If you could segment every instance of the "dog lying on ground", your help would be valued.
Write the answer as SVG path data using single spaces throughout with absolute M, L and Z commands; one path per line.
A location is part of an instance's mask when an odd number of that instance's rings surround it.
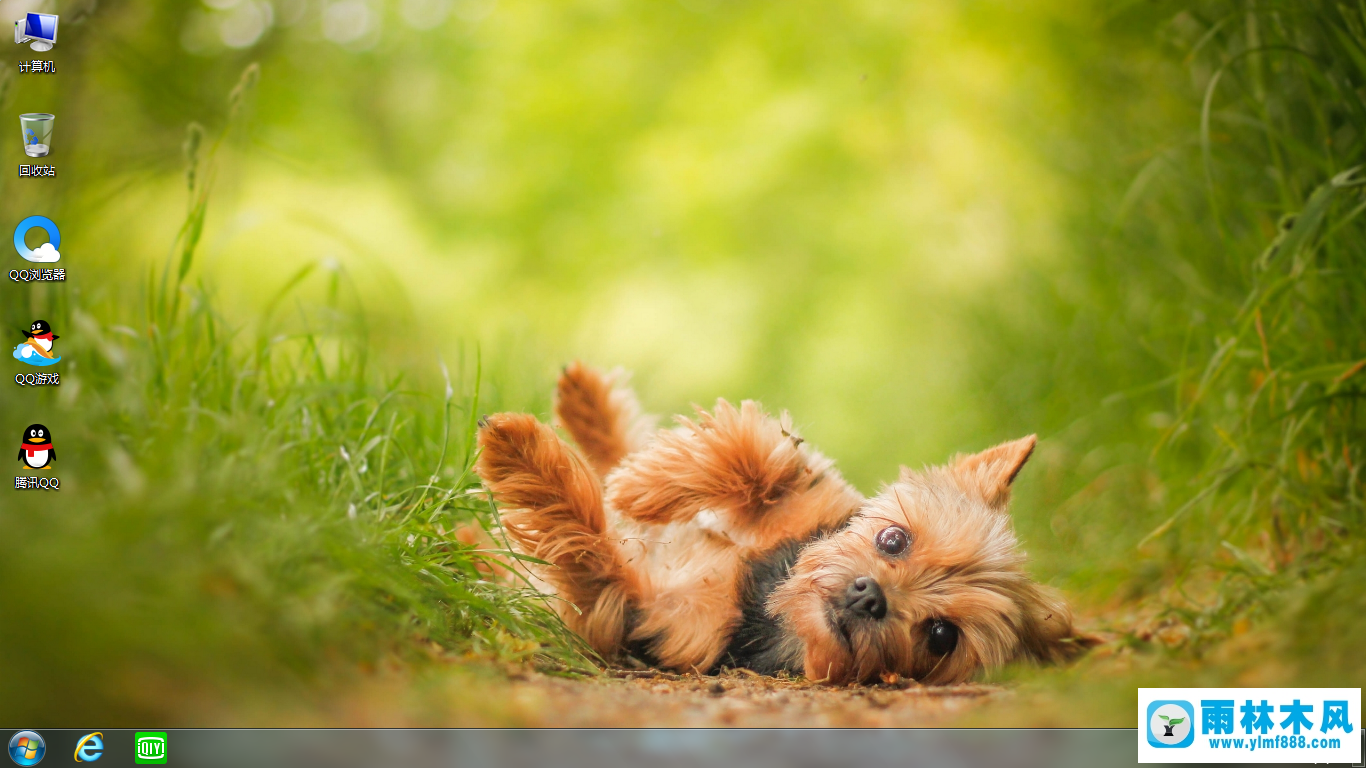
M 1073 631 L 1070 609 L 1059 595 L 1029 579 L 1006 511 L 1011 484 L 1036 446 L 1033 435 L 917 472 L 903 468 L 898 480 L 867 500 L 840 476 L 832 462 L 798 438 L 785 415 L 773 419 L 751 400 L 735 407 L 723 400 L 672 428 L 655 431 L 620 374 L 605 374 L 577 363 L 566 368 L 558 383 L 554 416 L 579 450 L 528 414 L 501 413 L 481 421 L 477 470 L 503 510 L 502 524 L 518 550 L 549 563 L 534 572 L 561 600 L 565 622 L 608 660 L 629 654 L 659 668 L 704 672 L 739 666 L 762 674 L 799 673 L 810 679 L 841 683 L 867 682 L 896 675 L 931 684 L 955 683 L 1017 658 L 1056 662 L 1076 656 L 1089 643 Z

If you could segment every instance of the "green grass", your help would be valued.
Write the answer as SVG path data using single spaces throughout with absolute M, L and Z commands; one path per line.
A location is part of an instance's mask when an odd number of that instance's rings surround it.
M 488 23 L 489 48 L 472 44 L 474 28 L 450 30 L 450 62 L 430 35 L 374 51 L 260 46 L 260 70 L 237 51 L 186 58 L 175 45 L 189 11 L 165 2 L 150 21 L 116 11 L 86 40 L 109 56 L 102 88 L 64 90 L 65 127 L 125 165 L 74 193 L 30 186 L 0 201 L 15 216 L 34 206 L 113 235 L 111 250 L 167 245 L 163 256 L 100 263 L 74 223 L 71 284 L 2 287 L 10 326 L 45 317 L 64 335 L 61 388 L 0 390 L 8 435 L 34 420 L 54 429 L 62 491 L 7 493 L 1 507 L 0 713 L 39 725 L 226 717 L 236 722 L 294 707 L 327 722 L 331 703 L 396 667 L 430 693 L 428 722 L 443 723 L 443 680 L 471 690 L 461 712 L 503 710 L 479 697 L 501 664 L 591 670 L 591 658 L 531 589 L 487 581 L 478 566 L 494 555 L 452 542 L 453 529 L 497 522 L 470 471 L 475 419 L 503 408 L 541 412 L 563 343 L 524 337 L 547 328 L 602 328 L 583 319 L 627 288 L 707 317 L 707 332 L 741 340 L 719 350 L 668 324 L 611 342 L 654 363 L 664 403 L 644 379 L 641 395 L 658 411 L 724 394 L 791 408 L 847 473 L 866 485 L 901 464 L 1036 431 L 1045 439 L 1020 484 L 1015 516 L 1037 575 L 1066 588 L 1090 623 L 1115 641 L 1070 671 L 1007 669 L 1020 701 L 975 715 L 980 723 L 1129 724 L 1138 684 L 1334 684 L 1363 678 L 1366 419 L 1366 6 L 1359 2 L 1211 0 L 1050 8 L 947 2 L 895 20 L 831 10 L 816 23 L 753 7 L 677 20 L 670 6 L 619 16 L 574 12 L 544 27 L 513 14 Z M 468 317 L 518 307 L 528 325 L 497 329 L 516 343 L 440 357 L 410 308 L 329 257 L 257 279 L 253 307 L 214 293 L 237 251 L 214 244 L 252 202 L 239 200 L 244 169 L 315 182 L 350 173 L 393 180 L 423 233 L 452 248 Z M 1000 194 L 1004 220 L 1053 215 L 1059 242 L 1010 244 L 996 281 L 969 271 L 931 278 L 936 220 L 905 226 L 902 206 L 923 183 L 970 201 Z M 151 236 L 98 225 L 95 213 L 175 175 L 186 201 L 179 229 Z M 749 157 L 748 119 L 767 137 L 769 102 L 811 122 L 715 180 L 702 171 L 674 199 L 668 159 Z M 637 40 L 674 40 L 657 66 L 632 69 L 616 90 L 597 87 L 614 60 L 576 59 L 588 32 L 631 62 Z M 391 69 L 440 96 L 402 125 L 383 106 Z M 462 152 L 451 167 L 489 184 L 488 197 L 427 170 L 447 122 Z M 911 41 L 932 61 L 967 56 L 947 86 L 924 74 Z M 968 150 L 901 146 L 969 127 Z M 544 66 L 523 53 L 549 40 L 579 67 Z M 5 78 L 0 99 L 31 98 L 50 82 Z M 1005 103 L 968 114 L 951 95 L 960 87 Z M 689 390 L 713 364 L 733 391 Z M 403 57 L 414 50 L 451 66 L 440 78 Z M 714 91 L 730 99 L 717 124 L 699 117 Z M 309 225 L 309 235 L 331 248 L 348 230 Z M 679 309 L 652 305 L 627 317 L 643 322 Z M 999 173 L 1000 187 L 963 182 L 961 175 Z M 1038 178 L 1047 204 L 1019 204 Z M 668 370 L 655 346 L 691 359 Z M 83 113 L 125 122 L 104 134 Z M 715 292 L 717 304 L 688 304 L 680 295 Z M 401 345 L 378 327 L 413 328 Z M 523 98 L 494 97 L 510 82 Z
M 187 284 L 211 196 L 214 152 L 198 153 L 202 128 L 190 127 L 189 214 L 163 269 L 154 270 L 144 285 L 143 313 L 122 325 L 88 314 L 74 301 L 52 319 L 71 331 L 62 352 L 73 359 L 57 392 L 5 391 L 6 412 L 36 414 L 53 428 L 60 459 L 49 474 L 63 479 L 62 489 L 8 497 L 0 515 L 7 544 L 0 580 L 7 618 L 1 625 L 0 717 L 51 726 L 94 720 L 129 725 L 147 717 L 186 724 L 185 702 L 277 694 L 316 697 L 385 664 L 450 664 L 466 659 L 591 671 L 590 655 L 535 591 L 517 583 L 495 583 L 479 567 L 509 552 L 461 545 L 451 535 L 461 525 L 495 530 L 496 514 L 471 470 L 477 415 L 498 405 L 481 396 L 479 354 L 447 362 L 431 360 L 435 376 L 408 376 L 381 366 L 362 311 L 346 303 L 346 274 L 300 272 L 286 280 L 253 334 L 219 316 L 207 288 Z M 291 291 L 303 281 L 323 279 L 329 301 L 310 310 L 290 303 Z M 255 81 L 254 66 L 233 92 L 234 110 Z
M 1082 179 L 1096 202 L 1073 227 L 1080 263 L 1067 274 L 1039 274 L 1017 304 L 1018 328 L 991 335 L 982 359 L 1009 358 L 1009 376 L 990 366 L 1004 422 L 1050 424 L 1058 442 L 1042 454 L 1045 472 L 1021 523 L 1029 538 L 1063 544 L 1041 549 L 1041 560 L 1136 648 L 1147 648 L 1153 627 L 1177 628 L 1165 637 L 1181 646 L 1173 660 L 1206 659 L 1215 678 L 1229 680 L 1245 665 L 1287 666 L 1303 679 L 1361 678 L 1361 660 L 1343 651 L 1363 636 L 1361 615 L 1333 604 L 1357 605 L 1364 591 L 1347 569 L 1359 560 L 1365 516 L 1362 464 L 1366 459 L 1366 228 L 1366 5 L 1261 1 L 1119 5 L 1107 23 L 1120 48 L 1092 78 L 1094 152 L 1127 157 L 1128 174 Z M 1128 114 L 1104 92 L 1159 92 L 1175 103 L 1176 124 Z M 1249 631 L 1273 631 L 1277 653 L 1221 655 L 1220 646 Z
M 1169 410 L 1173 417 L 1153 442 L 1154 455 L 1198 450 L 1200 465 L 1168 516 L 1138 543 L 1180 552 L 1188 564 L 1182 572 L 1217 569 L 1221 583 L 1216 597 L 1208 603 L 1174 607 L 1197 631 L 1225 637 L 1239 617 L 1252 617 L 1292 586 L 1332 573 L 1357 557 L 1366 516 L 1361 471 L 1366 423 L 1360 404 L 1366 380 L 1359 377 L 1366 355 L 1366 220 L 1361 219 L 1366 191 L 1366 97 L 1366 8 L 1326 3 L 1212 3 L 1190 15 L 1204 30 L 1184 54 L 1204 83 L 1198 132 L 1198 166 L 1191 148 L 1185 172 L 1204 184 L 1191 184 L 1179 202 L 1190 236 L 1161 243 L 1187 259 L 1211 290 L 1189 305 L 1208 314 L 1209 329 L 1193 329 L 1173 372 Z M 1206 195 L 1204 207 L 1189 198 L 1196 187 Z

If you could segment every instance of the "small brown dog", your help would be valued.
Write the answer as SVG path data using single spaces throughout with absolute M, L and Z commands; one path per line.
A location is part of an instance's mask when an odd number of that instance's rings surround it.
M 830 682 L 867 682 L 895 674 L 934 684 L 955 683 L 1016 658 L 1055 661 L 1072 657 L 1088 644 L 1074 633 L 1069 608 L 1058 595 L 1028 579 L 1006 510 L 1011 484 L 1036 445 L 1033 435 L 917 472 L 904 468 L 899 479 L 868 500 L 842 479 L 831 462 L 796 436 L 786 418 L 772 419 L 750 400 L 736 408 L 720 399 L 713 411 L 655 433 L 620 374 L 605 375 L 576 363 L 561 375 L 555 406 L 557 422 L 578 444 L 581 454 L 529 414 L 498 413 L 482 422 L 477 470 L 502 507 L 504 527 L 520 551 L 550 563 L 534 574 L 567 603 L 560 611 L 566 623 L 607 659 L 627 653 L 662 668 L 705 672 L 729 665 L 771 675 L 783 670 Z

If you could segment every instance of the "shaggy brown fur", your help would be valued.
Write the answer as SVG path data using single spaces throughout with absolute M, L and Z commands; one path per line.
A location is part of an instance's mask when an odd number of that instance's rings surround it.
M 558 383 L 555 401 L 556 424 L 568 432 L 598 475 L 602 478 L 627 455 L 643 446 L 653 429 L 654 419 L 643 416 L 634 392 L 625 386 L 628 376 L 619 369 L 605 375 L 576 361 L 565 368 Z
M 535 572 L 566 604 L 560 613 L 597 651 L 610 658 L 629 652 L 665 668 L 708 671 L 722 665 L 745 666 L 767 674 L 786 669 L 816 679 L 855 683 L 894 673 L 931 683 L 954 683 L 1017 658 L 1056 662 L 1073 657 L 1089 644 L 1074 632 L 1069 608 L 1059 595 L 1029 580 L 1006 511 L 1011 485 L 1036 445 L 1032 436 L 917 472 L 909 470 L 875 497 L 866 500 L 844 481 L 830 461 L 797 437 L 785 413 L 776 419 L 748 400 L 735 407 L 725 401 L 652 436 L 624 377 L 573 364 L 560 376 L 555 419 L 577 441 L 585 457 L 528 414 L 501 414 L 488 418 L 480 431 L 478 471 L 504 510 L 503 524 L 518 549 L 552 564 Z
M 552 564 L 540 576 L 579 610 L 565 612 L 565 621 L 595 648 L 611 648 L 621 641 L 623 616 L 627 605 L 640 600 L 641 590 L 637 572 L 626 565 L 617 540 L 608 535 L 599 482 L 575 451 L 558 439 L 551 429 L 527 414 L 500 414 L 487 419 L 479 435 L 481 453 L 478 471 L 507 509 L 501 518 L 508 535 L 525 553 Z

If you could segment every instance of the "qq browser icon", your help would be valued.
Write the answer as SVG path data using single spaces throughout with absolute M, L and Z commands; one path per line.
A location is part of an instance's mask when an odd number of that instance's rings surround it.
M 167 764 L 167 734 L 163 732 L 136 732 L 135 737 L 135 764 Z

